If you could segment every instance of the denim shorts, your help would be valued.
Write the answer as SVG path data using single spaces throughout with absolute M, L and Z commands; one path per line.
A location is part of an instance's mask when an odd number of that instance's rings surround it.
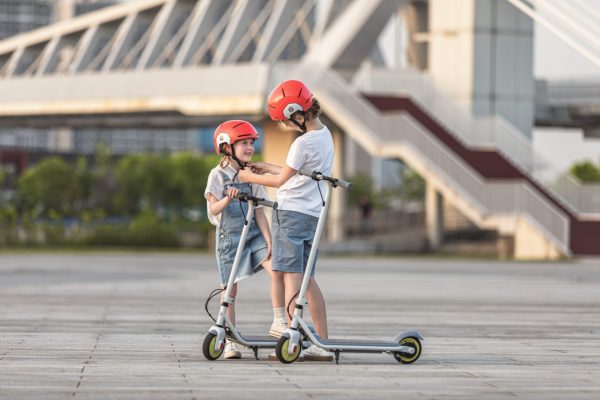
M 248 236 L 242 253 L 240 257 L 240 262 L 234 283 L 251 276 L 262 269 L 262 262 L 267 258 L 267 243 L 258 229 L 253 226 Z M 231 231 L 219 230 L 216 242 L 216 253 L 220 279 L 222 285 L 226 285 L 232 270 L 233 263 L 237 252 L 237 248 L 241 238 L 241 232 L 237 231 Z
M 304 273 L 307 266 L 309 255 L 311 250 L 318 221 L 318 218 L 298 212 L 285 210 L 276 210 L 273 212 L 271 233 L 272 233 L 272 269 L 276 271 L 287 272 Z M 314 267 L 310 276 L 314 276 L 315 270 Z M 317 259 L 315 256 L 315 265 Z

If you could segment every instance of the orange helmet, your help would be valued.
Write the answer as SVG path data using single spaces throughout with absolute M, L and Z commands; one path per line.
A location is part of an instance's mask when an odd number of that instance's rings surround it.
M 222 143 L 226 143 L 232 145 L 238 141 L 246 139 L 258 139 L 258 134 L 253 125 L 248 122 L 241 120 L 230 120 L 220 124 L 214 132 L 213 141 L 216 153 L 221 154 L 220 148 Z
M 305 111 L 309 109 L 313 102 L 313 96 L 311 92 L 303 82 L 295 80 L 288 80 L 277 85 L 270 94 L 268 98 L 268 111 L 272 120 L 277 121 L 288 119 L 297 111 Z

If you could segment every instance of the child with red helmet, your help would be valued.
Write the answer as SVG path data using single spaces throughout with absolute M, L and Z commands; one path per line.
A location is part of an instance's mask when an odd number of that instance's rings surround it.
M 252 124 L 239 120 L 231 120 L 223 123 L 216 128 L 213 138 L 216 153 L 224 156 L 222 160 L 209 174 L 205 195 L 207 202 L 207 212 L 211 223 L 217 227 L 216 242 L 216 254 L 221 284 L 226 286 L 230 274 L 243 227 L 248 204 L 234 200 L 240 192 L 245 192 L 254 196 L 267 199 L 267 194 L 263 186 L 240 182 L 238 175 L 245 165 L 249 163 L 254 152 L 254 142 L 258 137 L 258 133 Z M 237 282 L 256 273 L 263 268 L 271 275 L 271 237 L 269 227 L 262 206 L 258 205 L 255 209 L 253 218 L 248 234 L 232 292 L 232 297 L 235 298 L 237 293 Z M 275 317 L 271 328 L 272 334 L 280 333 L 287 329 L 287 322 L 284 309 L 283 282 L 275 282 L 272 278 L 271 289 L 271 296 Z M 241 358 L 241 354 L 235 343 L 227 341 L 224 352 L 224 358 Z M 231 304 L 227 311 L 228 317 L 235 325 L 235 305 Z
M 331 175 L 333 165 L 334 149 L 331 133 L 319 119 L 320 109 L 319 104 L 305 84 L 296 80 L 289 80 L 281 83 L 270 93 L 268 100 L 268 111 L 271 119 L 279 122 L 284 128 L 294 130 L 302 133 L 291 145 L 284 167 L 266 163 L 251 163 L 251 170 L 245 169 L 239 173 L 242 182 L 249 182 L 277 188 L 278 209 L 273 212 L 272 224 L 273 250 L 272 259 L 273 275 L 282 274 L 284 283 L 286 304 L 291 304 L 291 300 L 299 291 L 313 241 L 322 205 L 318 184 L 309 177 L 297 174 L 299 170 L 319 171 L 325 175 Z M 326 339 L 328 335 L 325 300 L 313 274 L 310 279 L 307 294 L 308 304 L 315 328 L 321 338 Z M 304 360 L 329 361 L 333 359 L 332 353 L 313 345 L 304 351 Z M 288 313 L 293 314 L 293 308 Z

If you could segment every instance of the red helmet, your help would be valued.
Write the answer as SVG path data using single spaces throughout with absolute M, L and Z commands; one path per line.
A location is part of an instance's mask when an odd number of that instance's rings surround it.
M 214 132 L 213 141 L 216 153 L 221 155 L 220 149 L 220 145 L 224 143 L 232 145 L 238 141 L 246 139 L 258 139 L 258 134 L 253 125 L 248 122 L 241 120 L 230 120 L 220 124 Z
M 313 102 L 313 96 L 309 89 L 303 82 L 295 80 L 288 80 L 277 85 L 270 94 L 268 98 L 268 111 L 272 120 L 279 121 L 291 118 L 291 115 L 298 111 L 305 111 L 309 109 Z

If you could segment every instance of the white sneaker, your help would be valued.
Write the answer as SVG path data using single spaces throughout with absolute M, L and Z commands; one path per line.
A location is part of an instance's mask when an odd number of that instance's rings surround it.
M 280 338 L 283 334 L 288 328 L 288 325 L 286 321 L 282 319 L 277 319 L 275 320 L 274 320 L 270 328 L 269 335 L 278 338 Z
M 229 328 L 231 332 L 229 336 L 233 338 L 237 337 L 235 336 L 235 332 L 236 333 L 241 336 L 240 332 L 239 331 L 239 330 L 234 327 L 232 327 L 230 326 Z
M 304 361 L 333 361 L 333 353 L 318 347 L 315 345 L 311 345 L 310 347 L 304 350 Z
M 224 358 L 227 359 L 241 359 L 242 357 L 241 352 L 240 352 L 236 343 L 230 341 L 226 341 L 225 347 L 224 350 Z

